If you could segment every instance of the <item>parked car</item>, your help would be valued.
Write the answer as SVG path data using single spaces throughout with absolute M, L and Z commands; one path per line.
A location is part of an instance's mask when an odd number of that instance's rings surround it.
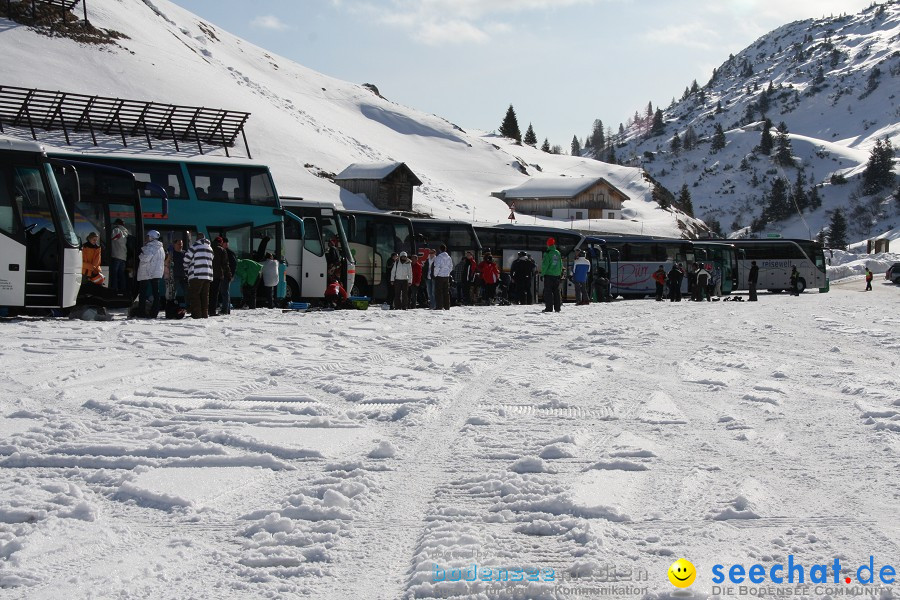
M 885 274 L 885 279 L 892 281 L 896 284 L 900 285 L 900 263 L 893 263 L 887 270 Z

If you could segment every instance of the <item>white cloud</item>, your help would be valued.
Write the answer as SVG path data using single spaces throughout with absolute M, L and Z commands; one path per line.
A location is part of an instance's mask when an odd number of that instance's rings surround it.
M 363 13 L 383 23 L 405 30 L 414 40 L 431 45 L 462 43 L 484 43 L 489 41 L 492 35 L 504 35 L 514 32 L 510 24 L 491 20 L 491 16 L 505 16 L 515 13 L 554 10 L 580 4 L 594 4 L 602 0 L 392 0 L 388 9 L 384 5 L 376 6 L 365 0 L 331 0 L 333 6 L 351 13 Z
M 686 24 L 675 24 L 645 32 L 640 36 L 649 42 L 658 44 L 697 48 L 707 50 L 714 47 L 719 37 L 717 33 L 705 25 L 698 22 L 694 22 Z
M 290 28 L 289 26 L 274 15 L 263 15 L 254 18 L 250 23 L 251 25 L 255 27 L 277 31 L 284 31 Z

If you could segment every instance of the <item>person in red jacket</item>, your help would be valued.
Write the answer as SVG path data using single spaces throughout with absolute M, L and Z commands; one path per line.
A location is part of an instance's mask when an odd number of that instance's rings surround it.
M 423 271 L 423 264 L 424 254 L 420 252 L 414 259 L 411 264 L 412 272 L 412 280 L 409 289 L 409 308 L 413 309 L 418 307 L 418 291 L 422 281 Z
M 478 266 L 478 270 L 483 284 L 484 294 L 483 300 L 485 305 L 492 305 L 500 277 L 499 269 L 490 253 L 486 253 L 483 258 L 482 262 Z
M 348 299 L 348 294 L 336 277 L 332 276 L 329 279 L 329 283 L 326 289 L 324 297 L 327 305 L 333 308 L 338 308 L 342 303 Z
M 660 265 L 658 269 L 651 275 L 656 284 L 656 301 L 663 301 L 663 297 L 667 276 L 666 272 L 663 265 Z

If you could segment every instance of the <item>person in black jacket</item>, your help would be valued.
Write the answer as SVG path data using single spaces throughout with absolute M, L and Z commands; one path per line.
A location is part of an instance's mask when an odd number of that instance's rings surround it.
M 757 266 L 756 261 L 751 261 L 751 266 L 748 277 L 749 293 L 749 301 L 757 301 L 757 287 L 759 267 Z
M 681 302 L 681 286 L 684 274 L 679 263 L 674 263 L 668 274 L 669 294 L 671 302 Z
M 222 309 L 222 314 L 230 314 L 230 301 L 229 288 L 232 275 L 229 266 L 228 254 L 224 246 L 224 238 L 220 236 L 216 237 L 212 246 L 213 252 L 213 280 L 210 286 L 210 299 L 209 303 L 210 309 L 209 316 L 217 316 L 218 312 L 215 312 L 220 301 L 226 307 Z
M 525 251 L 520 251 L 517 258 L 512 264 L 510 270 L 511 278 L 515 289 L 514 298 L 519 304 L 525 304 L 529 305 L 533 304 L 533 278 L 536 266 Z

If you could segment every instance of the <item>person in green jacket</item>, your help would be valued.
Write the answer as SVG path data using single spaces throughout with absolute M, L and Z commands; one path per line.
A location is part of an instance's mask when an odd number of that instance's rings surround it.
M 237 261 L 236 274 L 241 280 L 242 297 L 246 306 L 251 309 L 255 309 L 256 307 L 258 286 L 260 281 L 260 274 L 262 269 L 262 265 L 255 261 L 248 259 L 240 259 Z
M 544 288 L 543 292 L 544 296 L 545 308 L 542 312 L 561 312 L 561 307 L 560 280 L 563 268 L 561 254 L 556 248 L 555 239 L 551 237 L 547 241 L 547 249 L 544 253 L 542 263 L 541 272 L 544 282 Z

